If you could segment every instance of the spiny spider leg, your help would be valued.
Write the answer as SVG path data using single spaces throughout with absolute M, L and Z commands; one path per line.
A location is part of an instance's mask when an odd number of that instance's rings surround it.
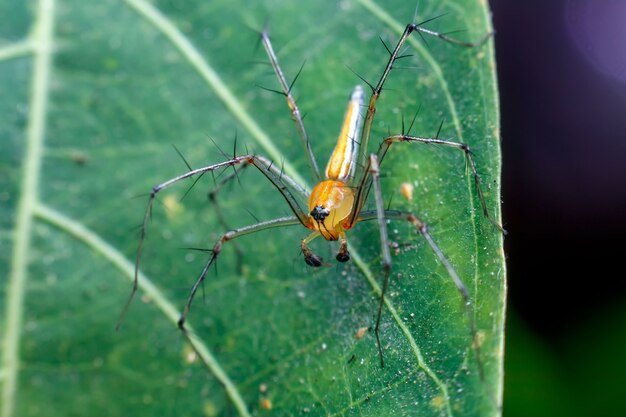
M 376 110 L 376 104 L 395 61 L 401 57 L 400 51 L 410 34 L 415 31 L 437 37 L 451 43 L 466 47 L 476 47 L 481 45 L 494 34 L 490 32 L 477 42 L 464 42 L 424 28 L 419 25 L 424 23 L 418 24 L 412 23 L 407 25 L 402 35 L 390 55 L 386 66 L 376 86 L 371 86 L 372 90 L 363 127 L 360 144 L 360 152 L 357 165 L 357 173 L 355 177 L 359 184 L 355 198 L 350 223 L 355 224 L 360 211 L 367 199 L 371 186 L 369 164 L 366 159 L 369 139 Z M 474 161 L 467 145 L 444 140 L 412 137 L 403 134 L 392 136 L 384 141 L 378 153 L 380 163 L 392 141 L 411 141 L 435 144 L 442 144 L 459 148 L 464 151 L 471 168 L 484 215 L 493 224 L 506 236 L 506 231 L 489 215 Z M 404 139 L 392 139 L 401 137 Z
M 495 32 L 490 32 L 486 34 L 481 38 L 477 41 L 473 42 L 466 41 L 462 41 L 434 31 L 421 27 L 422 22 L 414 29 L 421 33 L 436 37 L 445 41 L 449 43 L 465 47 L 472 48 L 478 47 L 485 43 L 487 40 L 493 36 Z
M 247 164 L 254 165 L 277 189 L 286 200 L 298 221 L 305 227 L 308 223 L 308 215 L 301 207 L 289 188 L 290 187 L 294 188 L 299 191 L 305 192 L 295 181 L 280 170 L 270 161 L 264 157 L 255 155 L 244 155 L 242 156 L 236 156 L 230 160 L 196 169 L 187 172 L 171 179 L 152 188 L 147 208 L 144 214 L 136 256 L 135 263 L 134 278 L 131 293 L 121 312 L 120 317 L 116 325 L 116 330 L 120 327 L 137 290 L 138 286 L 138 274 L 146 233 L 149 218 L 151 217 L 152 207 L 157 194 L 161 191 L 179 182 L 191 177 L 214 171 L 218 169 L 243 164 Z
M 377 158 L 375 154 L 370 154 L 369 171 L 373 179 L 375 199 L 376 209 L 376 217 L 378 221 L 380 236 L 383 269 L 384 273 L 384 279 L 381 291 L 379 306 L 375 328 L 375 334 L 380 358 L 381 368 L 384 367 L 384 361 L 382 347 L 379 336 L 379 328 L 385 294 L 387 289 L 392 263 L 389 245 L 387 226 L 385 216 L 385 211 L 380 182 L 379 169 Z
M 226 220 L 221 210 L 217 197 L 219 192 L 226 184 L 235 179 L 238 179 L 241 172 L 251 164 L 248 163 L 245 163 L 233 169 L 235 170 L 222 178 L 208 194 L 209 199 L 213 205 L 220 224 L 227 230 L 231 229 Z M 285 175 L 283 170 L 274 164 L 270 164 L 268 168 L 274 175 L 279 177 L 281 180 L 301 197 L 305 199 L 308 198 L 308 194 L 305 189 L 297 183 L 290 177 Z M 237 255 L 237 272 L 241 274 L 241 270 L 243 261 L 243 252 L 237 242 L 232 242 Z
M 378 161 L 381 165 L 383 160 L 392 144 L 398 142 L 409 142 L 429 144 L 442 145 L 458 149 L 463 151 L 468 165 L 469 165 L 472 174 L 484 217 L 488 219 L 502 234 L 507 235 L 507 231 L 497 222 L 493 219 L 489 213 L 482 188 L 480 178 L 477 171 L 475 162 L 472 156 L 472 152 L 467 144 L 453 141 L 435 138 L 428 138 L 405 135 L 406 134 L 400 134 L 387 137 L 381 144 L 377 153 Z M 371 176 L 366 172 L 359 185 L 359 190 L 356 195 L 355 202 L 355 207 L 362 207 L 367 199 L 371 186 Z M 353 218 L 357 215 L 353 213 Z
M 315 179 L 318 181 L 322 178 L 315 157 L 311 148 L 309 138 L 305 128 L 301 114 L 291 91 L 294 83 L 300 74 L 301 68 L 291 85 L 288 84 L 278 63 L 278 59 L 274 51 L 267 31 L 262 31 L 260 34 L 261 40 L 269 58 L 272 66 L 282 88 L 282 93 L 286 99 L 291 112 L 291 116 L 295 123 L 301 140 L 304 146 L 310 167 L 315 175 Z
M 380 299 L 375 328 L 375 333 L 380 357 L 381 367 L 384 367 L 383 352 L 379 337 L 379 328 L 384 298 L 388 285 L 391 267 L 390 244 L 387 231 L 386 220 L 405 220 L 414 225 L 427 242 L 431 249 L 446 269 L 460 294 L 463 300 L 463 304 L 467 314 L 472 342 L 475 352 L 481 379 L 483 379 L 483 368 L 478 341 L 472 301 L 467 288 L 453 267 L 428 231 L 428 225 L 412 213 L 385 209 L 380 182 L 380 171 L 378 157 L 374 154 L 370 154 L 369 170 L 371 174 L 374 191 L 376 207 L 376 211 L 364 211 L 360 213 L 358 221 L 365 221 L 374 219 L 378 220 L 383 258 L 384 279 Z
M 295 216 L 289 216 L 261 222 L 229 231 L 222 235 L 213 247 L 211 257 L 204 267 L 201 273 L 194 283 L 187 301 L 178 323 L 179 328 L 185 330 L 184 325 L 187 316 L 190 310 L 193 300 L 198 289 L 204 280 L 210 268 L 215 262 L 222 249 L 222 246 L 227 242 L 241 236 L 272 228 L 300 224 L 300 219 Z
M 428 35 L 437 37 L 447 42 L 461 46 L 472 48 L 481 45 L 494 34 L 490 32 L 477 42 L 468 42 L 460 41 L 442 34 L 421 27 L 420 25 L 427 22 L 424 22 L 419 24 L 413 23 L 408 24 L 396 45 L 394 49 L 391 53 L 385 68 L 376 86 L 375 87 L 368 83 L 372 91 L 369 101 L 368 107 L 364 122 L 363 131 L 361 138 L 361 152 L 358 160 L 357 167 L 360 167 L 360 172 L 357 172 L 356 178 L 360 178 L 363 175 L 367 175 L 367 169 L 365 169 L 367 162 L 367 150 L 373 122 L 376 110 L 376 104 L 384 85 L 391 71 L 396 60 L 402 57 L 400 50 L 412 32 L 424 33 Z
M 218 220 L 225 230 L 231 229 L 227 222 L 225 217 L 221 209 L 217 196 L 223 187 L 229 182 L 235 178 L 239 178 L 239 174 L 245 170 L 250 165 L 246 163 L 234 169 L 235 171 L 229 174 L 216 183 L 214 187 L 209 191 L 208 196 L 209 200 L 212 204 Z M 238 274 L 241 274 L 242 270 L 244 252 L 238 242 L 233 242 L 233 246 L 235 251 L 237 260 L 236 263 L 236 270 Z
M 488 219 L 500 232 L 506 235 L 507 231 L 497 222 L 493 219 L 489 213 L 482 188 L 480 178 L 477 172 L 476 165 L 469 147 L 467 144 L 453 141 L 435 138 L 428 138 L 418 137 L 401 134 L 387 137 L 381 144 L 377 155 L 378 159 L 381 164 L 390 146 L 396 142 L 412 142 L 428 144 L 442 145 L 462 150 L 464 154 L 473 176 L 475 185 L 479 198 L 484 217 Z

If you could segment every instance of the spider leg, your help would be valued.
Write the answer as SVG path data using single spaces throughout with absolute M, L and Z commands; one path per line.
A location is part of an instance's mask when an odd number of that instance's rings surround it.
M 306 264 L 313 267 L 319 267 L 323 265 L 323 259 L 317 255 L 308 247 L 308 243 L 322 234 L 318 231 L 314 231 L 301 241 L 301 250 Z
M 431 36 L 436 37 L 445 41 L 452 44 L 469 48 L 473 48 L 478 47 L 485 43 L 488 39 L 492 37 L 496 32 L 492 31 L 484 35 L 478 40 L 474 42 L 466 41 L 459 40 L 438 32 L 427 29 L 422 27 L 421 25 L 427 22 L 423 22 L 416 25 L 415 30 L 421 34 L 425 34 Z M 433 19 L 429 19 L 429 21 Z
M 493 32 L 489 33 L 477 42 L 466 42 L 455 39 L 443 34 L 420 27 L 432 19 L 430 19 L 421 23 L 412 23 L 408 24 L 393 50 L 389 52 L 389 58 L 384 70 L 376 86 L 368 84 L 372 90 L 363 126 L 360 145 L 360 154 L 358 160 L 356 178 L 360 178 L 368 175 L 367 160 L 369 139 L 376 110 L 376 103 L 383 89 L 384 84 L 393 68 L 395 61 L 403 57 L 400 51 L 412 32 L 418 32 L 420 35 L 425 34 L 439 38 L 447 42 L 462 46 L 471 48 L 480 46 L 493 35 Z
M 376 154 L 370 154 L 369 171 L 373 179 L 376 208 L 376 217 L 378 221 L 379 228 L 384 276 L 375 328 L 375 334 L 380 358 L 381 368 L 384 367 L 383 351 L 379 336 L 379 328 L 385 294 L 387 289 L 392 263 L 389 245 L 388 233 L 385 216 L 385 210 L 380 183 L 379 168 Z
M 477 172 L 476 165 L 468 144 L 435 138 L 428 138 L 418 137 L 401 134 L 387 137 L 381 144 L 377 155 L 379 163 L 381 164 L 390 146 L 396 142 L 412 142 L 447 146 L 464 151 L 465 158 L 469 166 L 473 176 L 476 189 L 480 202 L 484 217 L 496 227 L 502 233 L 506 235 L 507 231 L 496 221 L 492 218 L 488 211 L 484 195 L 481 184 L 480 178 Z
M 239 178 L 239 174 L 245 170 L 250 164 L 243 164 L 236 168 L 235 171 L 223 178 L 209 191 L 208 196 L 209 200 L 212 204 L 218 220 L 225 230 L 229 230 L 230 228 L 222 211 L 217 196 L 218 194 L 225 185 L 235 178 Z M 243 251 L 237 241 L 232 243 L 236 254 L 236 272 L 241 275 L 243 262 Z
M 374 190 L 376 211 L 364 211 L 359 214 L 358 221 L 364 221 L 374 219 L 378 220 L 383 261 L 384 277 L 376 323 L 375 330 L 381 365 L 384 366 L 383 352 L 379 337 L 379 328 L 384 298 L 388 285 L 392 261 L 391 262 L 390 247 L 386 223 L 386 219 L 410 221 L 424 238 L 446 270 L 456 287 L 463 300 L 463 304 L 467 314 L 472 342 L 475 352 L 480 376 L 482 381 L 484 375 L 475 321 L 473 304 L 467 288 L 452 265 L 429 233 L 428 226 L 420 219 L 412 213 L 385 209 L 381 191 L 378 156 L 371 154 L 369 164 Z
M 205 265 L 201 273 L 196 280 L 192 288 L 182 314 L 178 322 L 179 329 L 185 330 L 184 324 L 191 307 L 193 300 L 198 289 L 204 280 L 210 268 L 215 262 L 221 251 L 224 244 L 238 237 L 245 235 L 272 228 L 300 224 L 300 219 L 295 216 L 289 216 L 261 222 L 247 226 L 231 230 L 222 235 L 211 250 L 212 254 L 209 260 Z
M 230 167 L 242 164 L 247 164 L 255 166 L 276 188 L 282 195 L 289 205 L 297 220 L 306 227 L 308 220 L 307 214 L 301 207 L 297 200 L 294 196 L 292 190 L 295 189 L 298 193 L 302 192 L 307 193 L 296 182 L 280 170 L 270 161 L 264 157 L 255 155 L 245 155 L 241 156 L 236 156 L 226 161 L 191 170 L 185 173 L 164 182 L 152 188 L 146 210 L 144 214 L 137 251 L 135 259 L 135 267 L 133 284 L 130 296 L 123 308 L 115 328 L 120 328 L 122 322 L 138 288 L 138 273 L 147 229 L 148 221 L 151 216 L 153 204 L 157 194 L 161 191 L 179 182 L 192 177 L 223 168 Z
M 367 112 L 364 120 L 360 146 L 360 153 L 357 165 L 357 174 L 354 178 L 359 178 L 367 176 L 369 171 L 366 167 L 366 160 L 368 149 L 368 145 L 376 109 L 376 104 L 383 88 L 383 86 L 390 73 L 394 63 L 398 58 L 401 49 L 409 36 L 415 30 L 416 24 L 408 24 L 390 55 L 384 70 L 376 86 L 369 85 L 372 90 L 368 105 Z
M 217 197 L 222 188 L 234 179 L 239 179 L 239 174 L 249 167 L 251 163 L 244 163 L 236 167 L 234 167 L 232 172 L 225 176 L 218 182 L 215 184 L 214 188 L 209 191 L 208 195 L 209 199 L 213 205 L 219 222 L 227 230 L 232 229 L 227 223 L 222 211 Z M 277 176 L 293 191 L 300 197 L 307 199 L 308 195 L 305 189 L 303 188 L 290 177 L 286 175 L 276 164 L 269 164 L 267 168 L 276 176 Z M 237 258 L 237 272 L 241 274 L 241 270 L 243 263 L 243 252 L 240 246 L 237 242 L 233 242 L 233 246 L 235 250 Z
M 472 174 L 484 217 L 498 229 L 505 236 L 509 233 L 490 215 L 483 192 L 481 182 L 471 150 L 467 144 L 443 139 L 411 136 L 402 134 L 387 137 L 381 144 L 377 153 L 378 164 L 382 164 L 383 160 L 392 144 L 398 142 L 409 142 L 440 145 L 446 146 L 458 149 L 464 152 L 466 162 L 470 169 Z M 358 216 L 362 208 L 366 201 L 372 186 L 371 161 L 368 161 L 366 166 L 367 170 L 363 175 L 357 187 L 352 214 L 351 223 L 352 225 L 358 221 Z
M 276 91 L 285 96 L 290 109 L 292 118 L 295 123 L 300 138 L 304 146 L 310 167 L 315 175 L 317 181 L 321 180 L 321 175 L 315 157 L 311 148 L 309 138 L 305 128 L 301 114 L 292 93 L 292 88 L 302 69 L 301 67 L 292 84 L 288 84 L 282 71 L 279 65 L 278 60 L 271 43 L 268 32 L 264 30 L 260 33 L 261 41 L 264 47 L 274 71 L 278 79 L 281 86 L 282 92 Z
M 336 256 L 336 260 L 342 263 L 346 262 L 350 260 L 350 256 L 348 248 L 348 242 L 345 236 L 345 232 L 341 235 L 341 241 L 340 248 Z

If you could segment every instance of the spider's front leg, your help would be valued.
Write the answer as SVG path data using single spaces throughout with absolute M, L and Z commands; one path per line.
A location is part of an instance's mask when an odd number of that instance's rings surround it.
M 246 163 L 236 168 L 233 168 L 233 172 L 229 174 L 214 185 L 214 186 L 208 193 L 209 200 L 213 206 L 216 216 L 219 222 L 224 229 L 227 230 L 231 229 L 227 222 L 218 199 L 218 195 L 224 186 L 236 178 L 239 179 L 239 175 L 251 164 Z M 236 270 L 238 274 L 241 274 L 243 270 L 243 257 L 244 253 L 241 247 L 237 242 L 233 242 L 233 246 L 236 254 Z
M 204 278 L 208 266 L 214 262 L 216 255 L 216 247 L 220 251 L 223 243 L 240 235 L 247 234 L 264 229 L 288 224 L 299 223 L 306 226 L 308 219 L 307 215 L 301 207 L 294 195 L 302 193 L 306 196 L 306 192 L 291 178 L 266 158 L 256 155 L 241 155 L 223 162 L 192 170 L 164 182 L 152 188 L 146 210 L 144 214 L 135 261 L 134 279 L 132 289 L 128 299 L 122 310 L 116 328 L 118 330 L 121 324 L 138 288 L 138 278 L 141 259 L 146 236 L 148 222 L 151 217 L 152 209 L 157 194 L 165 189 L 186 179 L 194 177 L 199 177 L 209 172 L 228 167 L 251 165 L 258 169 L 274 186 L 283 196 L 294 213 L 294 217 L 276 219 L 268 222 L 261 222 L 251 226 L 226 233 L 223 237 L 224 241 L 218 243 L 214 249 L 212 260 L 206 265 L 201 277 L 196 282 L 197 286 Z M 186 311 L 188 310 L 196 290 L 195 285 L 187 304 Z M 180 318 L 184 322 L 185 314 Z
M 281 94 L 286 98 L 292 118 L 295 123 L 298 134 L 303 144 L 309 165 L 316 179 L 320 180 L 321 176 L 319 170 L 315 157 L 311 148 L 309 137 L 304 126 L 303 119 L 292 92 L 293 87 L 303 68 L 301 67 L 291 84 L 288 84 L 282 70 L 281 70 L 276 53 L 275 53 L 267 31 L 263 30 L 260 34 L 261 41 L 267 54 L 273 69 L 281 86 L 281 91 L 266 89 Z
M 217 241 L 211 251 L 211 256 L 209 260 L 205 265 L 201 273 L 196 280 L 192 288 L 182 314 L 178 322 L 179 329 L 185 330 L 184 324 L 191 307 L 193 300 L 198 289 L 203 282 L 211 266 L 215 264 L 217 258 L 221 252 L 224 244 L 241 236 L 258 232 L 267 229 L 280 227 L 299 224 L 301 220 L 296 216 L 289 216 L 262 222 L 239 228 L 234 229 L 223 234 Z
M 478 47 L 485 43 L 493 34 L 493 32 L 488 33 L 477 42 L 472 42 L 462 41 L 434 31 L 427 29 L 421 26 L 437 18 L 432 18 L 419 23 L 411 23 L 406 26 L 394 49 L 390 50 L 384 42 L 383 43 L 389 54 L 389 59 L 379 79 L 378 83 L 374 86 L 359 76 L 371 88 L 371 93 L 364 122 L 360 143 L 361 149 L 357 166 L 360 167 L 355 178 L 360 178 L 365 176 L 366 172 L 365 168 L 368 164 L 367 158 L 368 152 L 368 145 L 375 115 L 377 102 L 383 90 L 383 87 L 391 72 L 396 61 L 408 55 L 401 55 L 401 50 L 403 46 L 413 32 L 417 32 L 421 36 L 423 34 L 439 38 L 449 43 L 469 48 L 473 48 Z
M 275 183 L 281 182 L 292 192 L 297 195 L 304 201 L 308 197 L 308 193 L 303 187 L 290 177 L 285 174 L 282 168 L 270 162 L 263 157 L 257 156 L 258 160 L 264 165 L 260 168 L 262 172 L 268 171 L 269 178 L 279 189 L 283 188 Z M 230 228 L 222 211 L 218 199 L 218 195 L 222 188 L 235 179 L 239 180 L 241 174 L 248 166 L 255 164 L 247 162 L 233 168 L 234 171 L 223 177 L 220 181 L 215 184 L 214 188 L 209 191 L 208 196 L 211 203 L 213 204 L 218 220 L 225 230 L 229 230 Z M 240 247 L 237 242 L 233 243 L 237 258 L 237 273 L 241 273 L 243 266 L 243 251 Z M 299 218 L 303 218 L 307 214 L 299 213 Z M 301 211 L 299 206 L 297 210 Z

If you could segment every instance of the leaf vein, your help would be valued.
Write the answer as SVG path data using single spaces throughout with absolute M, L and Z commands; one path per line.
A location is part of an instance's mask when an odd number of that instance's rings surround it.
M 124 0 L 133 8 L 157 28 L 164 36 L 168 38 L 186 59 L 189 63 L 207 83 L 222 101 L 227 108 L 249 132 L 257 143 L 263 148 L 269 158 L 283 163 L 285 172 L 300 184 L 305 186 L 306 182 L 299 174 L 279 149 L 274 144 L 269 135 L 263 131 L 238 100 L 215 71 L 188 38 L 165 16 L 154 6 L 143 0 Z
M 384 301 L 386 306 L 400 329 L 406 337 L 415 356 L 417 361 L 418 367 L 422 369 L 435 384 L 441 392 L 444 399 L 445 408 L 448 416 L 452 416 L 447 386 L 442 382 L 424 360 L 421 351 L 409 329 L 402 320 L 394 306 L 387 296 Z M 353 261 L 362 271 L 368 281 L 378 296 L 381 296 L 381 289 L 374 277 L 372 272 L 359 255 L 354 252 L 350 249 Z
M 34 47 L 33 42 L 29 39 L 21 41 L 12 44 L 4 46 L 0 49 L 0 61 L 6 61 L 30 54 L 34 52 Z
M 7 300 L 3 341 L 2 366 L 3 370 L 2 404 L 0 415 L 8 417 L 14 414 L 20 360 L 19 355 L 22 318 L 29 259 L 28 250 L 31 244 L 33 209 L 36 204 L 45 134 L 45 125 L 48 99 L 54 24 L 54 0 L 41 0 L 38 4 L 32 39 L 29 43 L 33 47 L 34 61 L 28 123 L 26 135 L 26 150 L 23 161 L 20 187 L 21 193 L 17 208 L 17 215 L 13 240 L 14 244 L 7 288 Z
M 80 223 L 63 215 L 50 207 L 41 204 L 34 207 L 34 215 L 74 237 L 101 255 L 125 275 L 131 282 L 134 278 L 134 265 L 130 262 L 116 249 L 95 233 Z M 199 355 L 205 365 L 215 376 L 224 387 L 226 392 L 241 416 L 250 417 L 246 404 L 236 386 L 230 379 L 206 345 L 195 333 L 192 327 L 187 324 L 187 330 L 184 334 L 188 341 Z M 140 272 L 138 276 L 138 284 L 142 291 L 147 295 L 172 323 L 176 324 L 181 314 L 175 307 L 144 273 Z

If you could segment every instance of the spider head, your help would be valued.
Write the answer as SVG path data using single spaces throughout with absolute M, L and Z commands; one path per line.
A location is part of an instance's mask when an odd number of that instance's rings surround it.
M 343 182 L 335 180 L 326 180 L 317 184 L 312 191 L 309 200 L 309 223 L 307 227 L 313 230 L 318 230 L 325 239 L 333 241 L 338 240 L 342 231 L 350 228 L 352 226 L 346 222 L 351 213 L 354 197 L 352 189 Z

